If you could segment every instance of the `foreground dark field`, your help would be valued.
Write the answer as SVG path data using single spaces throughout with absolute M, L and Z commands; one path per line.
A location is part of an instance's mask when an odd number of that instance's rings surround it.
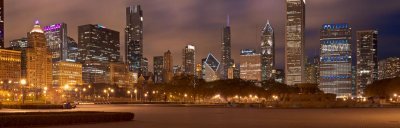
M 283 128 L 287 127 L 294 128 L 372 128 L 395 128 L 400 127 L 400 108 L 387 108 L 333 109 L 262 109 L 230 108 L 195 107 L 182 107 L 167 105 L 80 105 L 79 108 L 74 110 L 83 111 L 102 111 L 125 112 L 135 112 L 135 121 L 124 122 L 92 124 L 61 126 L 56 127 L 69 128 L 116 128 L 114 127 L 147 128 L 220 128 L 224 127 L 235 128 L 265 128 L 269 127 L 276 128 Z M 26 111 L 47 111 L 45 110 L 23 110 Z M 0 110 L 1 111 L 20 111 L 18 110 Z M 50 110 L 53 111 L 60 111 L 58 110 Z

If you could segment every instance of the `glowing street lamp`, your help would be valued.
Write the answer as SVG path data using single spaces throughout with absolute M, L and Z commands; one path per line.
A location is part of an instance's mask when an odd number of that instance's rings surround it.
M 22 104 L 24 104 L 26 95 L 25 94 L 25 87 L 27 83 L 26 79 L 22 79 L 21 78 L 20 83 L 22 87 L 21 86 L 22 90 Z M 3 81 L 0 82 L 3 84 Z

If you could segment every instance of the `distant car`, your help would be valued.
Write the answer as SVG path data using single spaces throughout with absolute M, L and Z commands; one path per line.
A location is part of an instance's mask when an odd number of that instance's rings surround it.
M 76 108 L 76 103 L 73 103 L 67 102 L 63 104 L 63 108 L 66 109 L 72 109 Z

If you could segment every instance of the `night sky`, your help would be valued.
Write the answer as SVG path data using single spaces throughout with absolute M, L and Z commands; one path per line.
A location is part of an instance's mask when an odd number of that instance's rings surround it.
M 34 20 L 39 19 L 42 26 L 62 22 L 67 23 L 70 36 L 77 40 L 77 26 L 87 24 L 101 24 L 109 28 L 120 32 L 121 47 L 124 48 L 125 8 L 130 5 L 141 4 L 144 12 L 144 53 L 152 65 L 153 56 L 163 55 L 164 51 L 171 50 L 174 57 L 174 65 L 182 64 L 182 49 L 188 44 L 194 44 L 197 48 L 196 60 L 198 64 L 209 52 L 220 58 L 220 45 L 222 33 L 222 28 L 226 21 L 226 17 L 229 13 L 231 18 L 232 36 L 232 56 L 238 62 L 239 50 L 243 48 L 254 48 L 259 49 L 261 28 L 269 19 L 275 30 L 277 62 L 279 68 L 283 68 L 284 58 L 285 0 L 143 0 L 139 1 L 125 0 L 5 0 L 5 33 L 6 42 L 17 38 L 26 37 L 26 33 L 32 29 Z M 394 56 L 400 56 L 399 46 L 400 40 L 400 0 L 306 0 L 306 51 L 308 56 L 318 55 L 319 45 L 319 30 L 322 24 L 329 23 L 349 23 L 353 30 L 353 45 L 355 42 L 355 31 L 365 29 L 377 29 L 379 33 L 378 51 L 379 59 Z

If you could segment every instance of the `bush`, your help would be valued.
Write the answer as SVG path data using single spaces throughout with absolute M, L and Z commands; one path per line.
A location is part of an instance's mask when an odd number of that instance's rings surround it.
M 63 109 L 63 106 L 61 105 L 53 105 L 55 104 L 51 105 L 43 104 L 38 105 L 34 104 L 10 104 L 8 105 L 3 105 L 4 108 L 13 109 Z
M 75 124 L 88 123 L 108 122 L 119 121 L 131 121 L 134 117 L 134 113 L 108 112 L 33 112 L 27 113 L 0 113 L 0 127 L 16 127 L 31 126 L 62 125 Z

